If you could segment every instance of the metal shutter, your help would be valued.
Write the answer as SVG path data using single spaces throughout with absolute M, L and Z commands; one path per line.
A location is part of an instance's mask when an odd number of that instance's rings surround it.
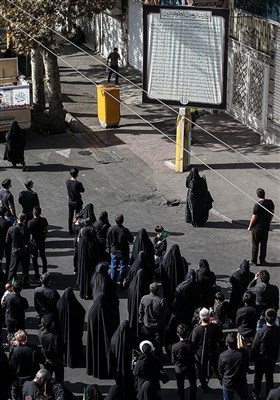
M 274 87 L 274 91 L 273 110 L 273 122 L 280 124 L 280 29 L 278 29 L 276 42 L 275 63 L 275 68 Z
M 143 19 L 142 2 L 135 0 L 129 0 L 128 13 L 128 61 L 130 65 L 137 69 L 141 71 L 143 70 Z

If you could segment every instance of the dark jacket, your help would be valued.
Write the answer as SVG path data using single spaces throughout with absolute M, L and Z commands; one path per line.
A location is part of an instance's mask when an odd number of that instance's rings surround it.
M 172 346 L 171 357 L 172 363 L 175 364 L 175 372 L 179 374 L 194 368 L 195 364 L 194 356 L 195 356 L 197 349 L 196 345 L 192 342 L 188 340 L 180 340 L 180 341 Z
M 129 258 L 129 243 L 133 243 L 133 237 L 131 233 L 128 229 L 123 226 L 113 225 L 115 226 L 110 227 L 107 233 L 107 241 L 108 249 L 109 247 L 111 253 L 117 256 L 127 259 Z
M 222 386 L 226 389 L 233 390 L 237 390 L 243 387 L 247 382 L 246 376 L 249 366 L 249 358 L 247 350 L 229 349 L 220 354 L 218 366 L 220 374 L 222 378 Z
M 274 324 L 273 326 L 266 325 L 262 328 L 257 331 L 255 337 L 252 348 L 251 359 L 256 362 L 260 363 L 271 364 L 273 365 L 277 362 L 280 344 L 280 327 Z
M 31 189 L 27 189 L 22 191 L 19 193 L 19 197 L 18 201 L 20 205 L 21 204 L 23 211 L 27 216 L 32 218 L 32 216 L 33 208 L 40 205 L 37 193 L 35 192 Z
M 26 250 L 26 247 L 28 243 L 30 238 L 30 234 L 28 228 L 25 226 L 21 224 L 17 224 L 17 225 L 12 226 L 8 229 L 6 239 L 6 243 L 12 247 L 12 253 L 15 254 L 25 254 Z
M 34 306 L 36 310 L 40 317 L 41 319 L 44 315 L 48 314 L 52 314 L 55 315 L 56 313 L 56 305 L 60 297 L 59 293 L 54 289 L 47 287 L 43 285 L 44 286 L 38 287 L 34 290 Z
M 249 338 L 254 336 L 256 332 L 256 325 L 259 318 L 259 314 L 257 311 L 256 307 L 246 305 L 243 307 L 238 309 L 236 315 L 236 325 L 238 329 L 239 334 L 244 337 L 248 337 Z
M 164 326 L 165 318 L 169 311 L 167 303 L 165 299 L 150 293 L 151 294 L 143 296 L 140 302 L 139 309 L 139 322 L 143 322 L 145 326 L 150 327 L 158 328 Z
M 263 312 L 265 312 L 268 308 L 272 308 L 276 311 L 278 311 L 279 307 L 279 290 L 277 286 L 272 284 L 268 283 L 267 284 L 262 282 L 261 285 L 256 287 L 257 281 L 258 280 L 254 279 L 248 284 L 248 289 L 256 294 L 256 303 L 261 306 L 260 307 Z
M 44 362 L 45 360 L 42 354 L 37 346 L 31 345 L 27 344 L 14 347 L 11 348 L 9 356 L 10 365 L 18 378 L 21 385 L 26 381 L 33 379 L 40 368 L 39 364 Z

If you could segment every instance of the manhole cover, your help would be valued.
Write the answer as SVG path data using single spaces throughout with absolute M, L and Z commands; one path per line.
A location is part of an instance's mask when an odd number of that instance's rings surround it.
M 81 155 L 85 155 L 83 156 L 90 155 L 93 153 L 91 151 L 87 150 L 84 150 L 77 152 Z

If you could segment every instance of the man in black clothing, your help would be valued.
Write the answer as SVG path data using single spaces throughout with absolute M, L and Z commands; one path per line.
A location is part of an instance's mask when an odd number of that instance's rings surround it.
M 5 350 L 3 346 L 2 336 L 0 336 L 0 378 L 1 376 L 0 383 L 0 399 L 3 400 L 9 400 L 11 397 L 11 391 L 12 383 L 15 378 L 15 374 L 10 366 L 8 358 L 5 352 Z
M 255 336 L 256 330 L 257 322 L 259 318 L 259 313 L 255 305 L 255 297 L 254 293 L 250 292 L 245 292 L 243 296 L 244 307 L 238 309 L 236 315 L 236 325 L 238 329 L 238 347 L 241 348 L 241 347 L 246 348 L 248 344 L 252 344 Z
M 218 323 L 210 323 L 210 313 L 208 309 L 202 308 L 199 314 L 200 321 L 200 325 L 194 328 L 192 334 L 191 340 L 195 343 L 197 347 L 196 358 L 196 362 L 198 366 L 198 376 L 201 384 L 201 388 L 204 392 L 208 392 L 208 384 L 210 377 L 209 375 L 210 367 L 212 367 L 218 379 L 220 380 L 220 377 L 218 369 L 218 348 L 221 341 L 223 337 L 222 331 Z
M 5 254 L 6 261 L 5 266 L 5 281 L 6 279 L 8 274 L 10 262 L 11 253 L 11 249 L 6 243 L 6 237 L 8 229 L 11 227 L 11 223 L 4 218 L 5 214 L 5 209 L 2 207 L 0 207 L 0 275 L 0 281 L 1 279 L 1 275 L 3 276 L 4 272 L 2 272 L 3 270 L 3 266 L 2 266 L 4 254 Z
M 33 208 L 37 206 L 40 206 L 38 197 L 37 193 L 32 190 L 33 186 L 33 182 L 31 179 L 27 179 L 29 180 L 26 180 L 25 185 L 26 189 L 21 191 L 20 190 L 18 201 L 20 205 L 21 203 L 22 209 L 22 213 L 26 214 L 27 218 L 27 222 L 33 218 Z
M 40 279 L 38 263 L 38 253 L 39 251 L 42 262 L 42 272 L 43 274 L 47 272 L 47 261 L 45 251 L 45 244 L 48 228 L 48 223 L 47 219 L 41 216 L 41 209 L 38 205 L 33 208 L 33 214 L 34 218 L 28 222 L 28 228 L 32 237 L 32 242 L 33 246 L 32 253 L 32 258 L 33 266 L 35 274 L 35 278 L 38 280 Z
M 188 340 L 188 327 L 184 324 L 179 324 L 177 327 L 177 334 L 179 338 L 179 342 L 173 345 L 172 348 L 171 355 L 172 363 L 175 364 L 175 369 L 177 384 L 178 391 L 177 392 L 180 400 L 184 400 L 186 399 L 184 391 L 184 381 L 186 377 L 189 381 L 190 385 L 190 400 L 196 400 L 197 391 L 196 380 L 195 363 L 194 358 L 197 349 L 194 343 Z
M 261 270 L 260 272 L 256 273 L 255 278 L 250 282 L 248 286 L 248 290 L 256 294 L 256 304 L 259 305 L 261 314 L 257 325 L 257 329 L 262 328 L 265 322 L 265 317 L 264 317 L 266 309 L 273 308 L 277 312 L 279 308 L 279 290 L 277 286 L 270 284 L 270 276 L 269 272 L 265 270 Z M 257 282 L 260 277 L 261 285 L 256 287 Z
M 120 56 L 118 52 L 118 50 L 116 47 L 112 50 L 114 51 L 110 53 L 107 59 L 107 64 L 110 68 L 108 76 L 108 83 L 110 83 L 110 80 L 113 73 L 115 72 L 115 82 L 117 86 L 118 82 L 119 74 L 118 75 L 119 70 L 118 61 L 120 60 Z M 110 66 L 109 64 L 110 62 Z
M 30 239 L 30 234 L 28 228 L 25 226 L 26 216 L 25 214 L 20 214 L 17 221 L 17 224 L 9 228 L 7 233 L 6 240 L 7 245 L 11 246 L 11 261 L 7 280 L 11 281 L 16 278 L 17 270 L 20 263 L 22 267 L 22 281 L 23 287 L 28 287 L 29 271 L 30 259 L 30 255 L 27 249 L 28 244 Z
M 22 400 L 22 393 L 21 393 L 24 382 L 33 379 L 35 375 L 39 368 L 39 364 L 44 362 L 44 358 L 41 352 L 38 347 L 33 345 L 29 345 L 26 334 L 23 330 L 19 330 L 19 331 L 15 333 L 14 339 L 12 343 L 12 347 L 10 349 L 9 359 L 11 367 L 16 376 L 16 378 L 12 385 L 12 395 L 13 399 L 18 400 L 16 399 Z
M 75 214 L 81 211 L 83 204 L 81 193 L 84 193 L 85 191 L 84 187 L 83 187 L 82 183 L 77 180 L 79 172 L 79 168 L 72 168 L 70 171 L 71 178 L 66 181 L 66 185 L 68 193 L 68 207 L 69 211 L 68 218 L 68 224 L 69 234 L 73 234 L 73 222 L 74 212 Z
M 247 350 L 237 350 L 237 340 L 235 334 L 228 334 L 226 340 L 226 344 L 228 349 L 220 354 L 219 359 L 219 370 L 222 380 L 223 396 L 223 400 L 233 400 L 234 396 L 234 392 L 237 392 L 241 400 L 249 400 L 248 388 L 246 375 L 249 367 L 249 358 Z
M 165 325 L 165 320 L 169 310 L 166 300 L 158 295 L 159 289 L 158 283 L 154 282 L 149 285 L 150 294 L 142 297 L 140 302 L 139 309 L 139 316 L 138 320 L 140 324 L 144 323 L 144 333 L 146 338 L 152 342 L 155 347 L 155 355 L 158 357 L 162 357 L 162 345 L 163 333 Z
M 11 192 L 10 191 L 11 186 L 12 188 L 11 180 L 9 179 L 5 179 L 1 184 L 3 188 L 3 189 L 0 190 L 0 204 L 5 210 L 5 218 L 9 221 L 12 226 L 17 218 L 14 202 L 14 198 Z
M 37 399 L 41 397 L 39 396 L 44 394 L 44 388 L 46 384 L 51 378 L 50 372 L 44 369 L 40 369 L 36 374 L 35 378 L 31 381 L 26 381 L 23 386 L 22 392 L 23 394 L 23 400 L 37 400 Z
M 261 392 L 262 378 L 265 374 L 266 382 L 266 396 L 273 387 L 273 375 L 278 356 L 280 344 L 280 328 L 275 323 L 277 316 L 275 309 L 266 309 L 265 315 L 266 325 L 257 331 L 252 348 L 251 360 L 255 362 L 255 372 L 253 390 L 256 399 L 258 400 Z
M 120 268 L 120 284 L 122 288 L 123 282 L 126 276 L 128 263 L 129 259 L 129 243 L 133 244 L 133 237 L 131 233 L 128 229 L 123 226 L 124 218 L 122 214 L 118 214 L 115 218 L 116 225 L 110 227 L 107 233 L 107 246 L 110 252 L 111 256 L 110 273 L 111 278 L 115 283 L 117 280 L 117 271 L 118 265 Z
M 38 335 L 39 340 L 42 347 L 42 351 L 46 359 L 44 366 L 44 368 L 48 370 L 52 376 L 53 372 L 55 375 L 55 380 L 58 382 L 63 383 L 64 379 L 64 370 L 63 357 L 65 346 L 59 334 L 55 331 L 54 324 L 54 320 L 52 315 L 48 314 L 43 316 L 42 321 L 42 328 L 39 330 Z
M 40 280 L 43 286 L 35 288 L 34 293 L 34 306 L 39 316 L 41 321 L 42 317 L 47 314 L 51 314 L 55 319 L 56 311 L 56 305 L 60 297 L 58 291 L 49 287 L 50 281 L 50 277 L 48 273 L 41 274 Z
M 259 202 L 255 204 L 248 228 L 249 231 L 252 231 L 252 255 L 251 264 L 255 266 L 257 265 L 258 251 L 260 245 L 260 265 L 266 265 L 266 259 L 267 247 L 268 235 L 271 221 L 273 216 L 274 210 L 274 203 L 269 199 L 265 199 L 265 191 L 259 187 L 256 192 L 259 199 Z
M 14 282 L 13 287 L 13 292 L 8 294 L 4 297 L 3 304 L 6 311 L 5 319 L 7 327 L 7 331 L 8 335 L 14 334 L 17 330 L 21 329 L 25 330 L 25 312 L 29 307 L 28 300 L 24 297 L 22 297 L 20 293 L 22 289 L 22 285 L 21 282 Z

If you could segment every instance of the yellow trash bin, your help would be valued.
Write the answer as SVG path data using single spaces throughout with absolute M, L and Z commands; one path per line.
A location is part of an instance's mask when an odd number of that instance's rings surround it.
M 109 83 L 107 84 L 103 84 L 97 85 L 97 92 L 98 118 L 100 123 L 103 128 L 118 126 L 120 119 L 120 114 L 119 91 L 119 87 Z

